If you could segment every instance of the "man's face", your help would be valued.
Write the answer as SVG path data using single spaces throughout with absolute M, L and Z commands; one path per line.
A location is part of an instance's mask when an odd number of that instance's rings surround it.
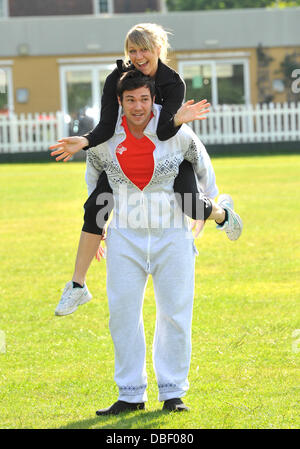
M 123 92 L 123 96 L 122 103 L 119 97 L 119 103 L 121 104 L 129 126 L 137 127 L 143 129 L 146 127 L 150 119 L 152 110 L 152 105 L 153 103 L 149 89 L 146 87 L 141 87 L 134 90 L 126 91 Z

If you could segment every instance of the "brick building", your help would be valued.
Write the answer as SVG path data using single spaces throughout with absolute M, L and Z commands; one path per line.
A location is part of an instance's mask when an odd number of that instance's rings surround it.
M 21 0 L 0 0 L 0 15 L 2 10 L 4 14 L 10 17 L 46 16 L 71 15 L 111 14 L 135 13 L 139 13 L 151 11 L 160 11 L 163 6 L 163 2 L 160 0 L 78 0 L 31 0 L 27 1 Z
M 50 4 L 59 4 L 61 8 L 73 5 L 72 15 L 24 17 L 12 17 L 8 15 L 0 20 L 0 114 L 19 113 L 34 113 L 62 111 L 67 116 L 74 116 L 87 109 L 96 121 L 99 116 L 102 89 L 106 76 L 115 66 L 115 60 L 124 57 L 123 49 L 124 39 L 128 30 L 137 23 L 150 22 L 158 23 L 171 32 L 170 41 L 172 49 L 169 55 L 169 65 L 179 72 L 186 82 L 188 98 L 200 99 L 207 98 L 213 106 L 224 104 L 250 104 L 274 102 L 299 101 L 300 94 L 291 88 L 293 81 L 298 89 L 298 81 L 292 77 L 300 66 L 300 8 L 231 10 L 227 11 L 156 12 L 133 14 L 79 14 L 74 5 L 91 7 L 92 0 L 81 1 L 77 0 L 10 0 L 10 5 L 43 4 L 50 14 Z M 114 0 L 114 6 L 132 4 L 139 5 L 152 3 L 140 0 L 135 2 Z M 8 1 L 0 0 L 2 15 L 7 11 Z

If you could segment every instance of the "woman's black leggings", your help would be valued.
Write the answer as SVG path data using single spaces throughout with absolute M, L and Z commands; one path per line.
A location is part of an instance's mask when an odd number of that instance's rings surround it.
M 181 207 L 184 213 L 191 218 L 205 220 L 210 216 L 212 209 L 211 201 L 198 191 L 196 177 L 192 166 L 190 162 L 185 160 L 180 164 L 178 174 L 174 182 L 174 191 Z M 99 178 L 95 189 L 84 204 L 85 213 L 84 216 L 84 224 L 82 230 L 88 233 L 101 235 L 105 224 L 113 207 L 113 201 L 106 200 L 101 205 L 97 204 L 97 199 L 99 195 L 105 193 L 112 194 L 112 190 L 109 184 L 107 176 L 105 172 L 102 172 Z M 106 212 L 102 219 L 99 221 L 99 211 L 104 207 L 106 208 Z

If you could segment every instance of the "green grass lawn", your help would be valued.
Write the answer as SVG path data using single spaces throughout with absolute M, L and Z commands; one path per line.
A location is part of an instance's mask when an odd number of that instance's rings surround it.
M 104 428 L 109 429 L 132 428 L 142 429 L 243 428 L 299 428 L 300 420 L 299 376 L 300 372 L 300 344 L 292 333 L 300 327 L 299 299 L 300 261 L 300 207 L 300 155 L 213 159 L 219 190 L 232 194 L 238 211 L 243 218 L 244 230 L 241 239 L 233 243 L 210 222 L 197 243 L 199 255 L 196 261 L 196 282 L 193 327 L 193 350 L 189 377 L 190 387 L 184 402 L 192 408 L 188 414 L 162 414 L 152 363 L 152 345 L 155 309 L 151 279 L 147 287 L 144 308 L 147 345 L 148 395 L 147 411 L 111 417 L 95 417 L 95 410 L 108 406 L 117 399 L 117 389 L 113 379 L 113 348 L 108 327 L 108 308 L 106 296 L 106 262 L 93 262 L 86 280 L 94 299 L 69 316 L 56 318 L 54 311 L 65 283 L 71 278 L 82 221 L 82 205 L 86 197 L 83 163 L 65 163 L 0 165 L 1 212 L 0 281 L 0 329 L 6 336 L 6 352 L 0 354 L 0 428 Z

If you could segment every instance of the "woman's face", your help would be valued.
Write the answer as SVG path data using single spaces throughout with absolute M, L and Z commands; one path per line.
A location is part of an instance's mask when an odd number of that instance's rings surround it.
M 140 48 L 129 40 L 128 43 L 128 53 L 131 61 L 134 66 L 145 75 L 152 77 L 154 77 L 156 73 L 158 65 L 158 60 L 160 52 L 160 48 L 154 48 L 153 52 L 147 49 Z

